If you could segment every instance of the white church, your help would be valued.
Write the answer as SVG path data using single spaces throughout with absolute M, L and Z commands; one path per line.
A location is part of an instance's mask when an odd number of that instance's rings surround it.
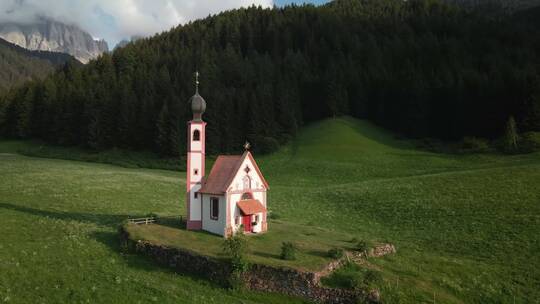
M 198 93 L 198 74 L 197 72 L 196 93 L 190 100 L 193 115 L 193 119 L 188 122 L 187 175 L 186 183 L 187 187 L 187 230 L 203 230 L 226 237 L 230 236 L 238 232 L 250 234 L 261 233 L 267 231 L 267 197 L 266 193 L 269 187 L 257 164 L 249 150 L 249 144 L 246 143 L 244 155 L 220 155 L 216 160 L 208 176 L 205 176 L 205 131 L 206 123 L 201 119 L 206 107 L 206 102 Z

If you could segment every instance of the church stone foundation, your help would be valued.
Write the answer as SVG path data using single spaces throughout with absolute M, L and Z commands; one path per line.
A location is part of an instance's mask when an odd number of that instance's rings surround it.
M 187 221 L 186 224 L 186 228 L 189 230 L 201 230 L 202 228 L 202 221 Z

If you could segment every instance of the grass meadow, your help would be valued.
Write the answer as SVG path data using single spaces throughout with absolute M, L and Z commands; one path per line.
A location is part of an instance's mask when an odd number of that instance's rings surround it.
M 271 187 L 268 200 L 269 208 L 280 216 L 279 221 L 314 231 L 319 229 L 329 236 L 352 236 L 372 242 L 392 242 L 399 253 L 379 259 L 370 259 L 368 267 L 381 271 L 383 299 L 388 303 L 540 303 L 540 154 L 515 155 L 483 154 L 459 155 L 439 154 L 417 150 L 410 141 L 400 140 L 364 121 L 344 118 L 327 120 L 305 127 L 293 142 L 275 154 L 256 157 Z M 140 216 L 152 212 L 162 215 L 184 215 L 184 172 L 123 167 L 102 164 L 24 156 L 17 153 L 21 142 L 0 142 L 0 302 L 21 303 L 139 303 L 302 303 L 302 300 L 271 294 L 228 291 L 198 278 L 177 274 L 157 266 L 143 257 L 121 254 L 117 242 L 116 228 L 127 216 Z M 341 240 L 328 240 L 329 244 L 338 244 Z

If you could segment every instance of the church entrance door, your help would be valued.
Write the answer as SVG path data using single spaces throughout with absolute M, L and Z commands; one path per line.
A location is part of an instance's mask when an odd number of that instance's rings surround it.
M 244 232 L 252 232 L 252 228 L 251 215 L 245 215 L 244 214 L 243 219 Z

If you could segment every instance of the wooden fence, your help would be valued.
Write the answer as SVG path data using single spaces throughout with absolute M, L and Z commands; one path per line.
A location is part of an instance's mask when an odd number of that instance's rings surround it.
M 154 217 L 148 217 L 146 218 L 138 218 L 128 219 L 128 222 L 131 223 L 139 225 L 139 224 L 143 224 L 147 225 L 151 223 L 154 223 L 158 220 Z
M 150 224 L 158 222 L 158 220 L 179 219 L 181 223 L 183 219 L 182 216 L 166 216 L 164 217 L 154 217 L 136 218 L 132 218 L 128 219 L 128 222 L 134 224 L 138 225 L 143 224 L 147 225 Z

